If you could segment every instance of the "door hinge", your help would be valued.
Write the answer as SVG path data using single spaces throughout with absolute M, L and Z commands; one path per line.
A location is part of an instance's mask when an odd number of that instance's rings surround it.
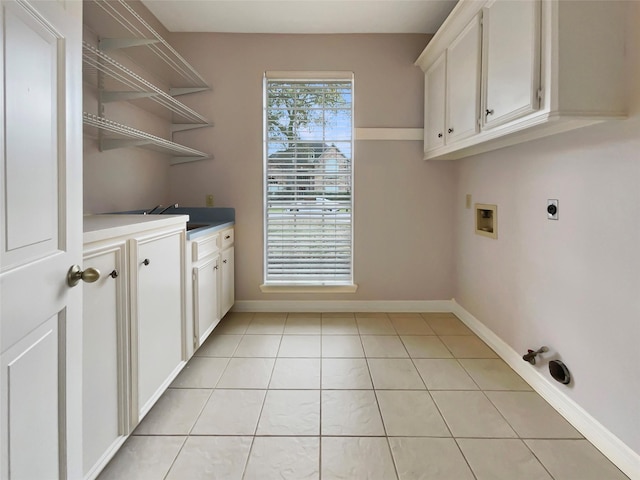
M 194 282 L 197 278 L 197 274 L 195 270 L 192 273 L 192 279 Z

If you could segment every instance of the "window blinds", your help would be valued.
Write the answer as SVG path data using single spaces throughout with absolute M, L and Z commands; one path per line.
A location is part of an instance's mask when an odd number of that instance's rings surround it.
M 328 78 L 323 74 L 311 79 L 306 73 L 294 80 L 265 75 L 265 284 L 306 285 L 343 285 L 352 283 L 352 180 L 353 82 L 351 73 L 348 78 Z

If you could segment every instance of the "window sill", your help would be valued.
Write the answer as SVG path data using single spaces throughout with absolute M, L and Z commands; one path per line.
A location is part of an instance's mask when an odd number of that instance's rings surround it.
M 282 285 L 264 284 L 260 286 L 260 290 L 264 293 L 321 293 L 325 294 L 336 293 L 356 293 L 358 286 L 357 284 L 343 285 Z

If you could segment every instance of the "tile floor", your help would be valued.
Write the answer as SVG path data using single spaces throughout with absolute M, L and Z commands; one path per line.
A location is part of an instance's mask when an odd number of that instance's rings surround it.
M 399 314 L 370 314 L 231 313 L 223 320 L 101 474 L 99 480 L 302 479 L 378 479 L 497 480 L 501 479 L 612 480 L 627 478 L 538 395 L 457 318 L 449 313 Z

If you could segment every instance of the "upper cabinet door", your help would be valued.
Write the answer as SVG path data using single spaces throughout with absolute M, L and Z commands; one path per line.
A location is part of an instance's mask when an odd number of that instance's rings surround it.
M 480 15 L 477 15 L 453 42 L 447 51 L 447 100 L 446 133 L 447 143 L 449 143 L 469 137 L 478 131 L 480 80 L 481 36 Z
M 538 90 L 540 85 L 540 26 L 541 4 L 540 0 L 527 0 L 519 1 L 497 0 L 484 9 L 483 20 L 484 31 L 483 52 L 483 87 L 484 93 L 483 116 L 483 128 L 492 128 L 531 113 L 539 108 Z
M 445 131 L 445 93 L 446 57 L 444 52 L 425 73 L 425 111 L 424 115 L 425 119 L 424 132 L 424 150 L 427 151 L 443 146 L 445 141 L 444 133 Z

